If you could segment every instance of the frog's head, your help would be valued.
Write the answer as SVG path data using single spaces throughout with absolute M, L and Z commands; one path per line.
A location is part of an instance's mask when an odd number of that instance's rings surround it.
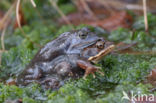
M 72 34 L 71 37 L 73 39 L 70 39 L 71 44 L 67 52 L 70 53 L 77 53 L 86 58 L 90 58 L 89 57 L 97 55 L 98 53 L 106 48 L 111 44 L 110 42 L 106 42 L 106 40 L 102 37 L 97 36 L 96 34 L 92 32 L 87 28 L 82 28 L 82 29 L 75 31 L 70 34 Z
M 82 29 L 70 32 L 70 40 L 68 39 L 70 41 L 70 45 L 68 49 L 67 53 L 70 53 L 75 54 L 73 53 L 79 54 L 83 49 L 88 47 L 94 44 L 99 40 L 102 39 L 96 35 L 96 34 L 92 32 L 87 28 L 85 27 L 86 28 L 82 28 Z

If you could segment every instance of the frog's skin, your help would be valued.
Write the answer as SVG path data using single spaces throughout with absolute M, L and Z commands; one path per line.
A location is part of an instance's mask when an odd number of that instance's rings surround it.
M 69 79 L 69 77 L 75 78 L 80 77 L 84 74 L 84 70 L 88 68 L 92 71 L 94 72 L 99 68 L 95 66 L 88 60 L 89 57 L 94 56 L 97 54 L 106 47 L 107 47 L 108 42 L 107 44 L 104 39 L 105 38 L 99 37 L 95 34 L 91 32 L 90 32 L 88 28 L 82 28 L 82 29 L 70 32 L 66 32 L 62 34 L 57 38 L 48 43 L 42 48 L 39 51 L 35 56 L 30 63 L 26 68 L 17 78 L 17 84 L 20 85 L 26 85 L 33 82 L 36 82 L 49 88 L 53 88 L 54 89 L 60 87 L 65 82 L 63 81 Z

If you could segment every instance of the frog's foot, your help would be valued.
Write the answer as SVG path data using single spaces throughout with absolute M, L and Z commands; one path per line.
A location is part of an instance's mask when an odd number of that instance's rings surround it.
M 37 82 L 39 78 L 40 79 L 42 77 L 42 73 L 41 69 L 37 68 L 31 68 L 27 69 L 17 77 L 17 84 L 20 85 L 26 85 L 33 82 Z
M 101 74 L 103 77 L 104 75 L 104 73 L 99 70 L 102 68 L 94 66 L 92 67 L 86 68 L 85 70 L 85 74 L 83 78 L 85 78 L 90 74 L 94 75 L 93 76 L 93 78 L 97 77 L 95 76 L 95 72 L 97 72 Z
M 29 68 L 26 72 L 25 79 L 28 80 L 36 80 L 40 78 L 41 76 L 42 78 L 42 70 L 41 69 L 36 67 L 37 68 Z
M 92 74 L 95 79 L 95 74 L 93 73 L 97 72 L 101 74 L 101 75 L 105 75 L 100 71 L 101 68 L 93 65 L 89 62 L 81 60 L 78 60 L 77 63 L 79 67 L 85 70 L 85 73 L 83 78 L 85 78 L 90 74 Z

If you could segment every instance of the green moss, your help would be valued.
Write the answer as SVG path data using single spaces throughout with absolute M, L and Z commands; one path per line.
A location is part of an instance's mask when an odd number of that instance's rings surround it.
M 23 103 L 41 103 L 42 99 L 43 99 L 47 97 L 43 94 L 45 93 L 42 93 L 41 88 L 37 85 L 36 84 L 30 85 L 25 88 L 20 88 L 16 86 L 12 85 L 11 86 L 2 84 L 0 84 L 0 102 L 3 103 L 4 103 L 5 100 L 15 100 L 22 99 Z
M 25 65 L 29 63 L 32 57 L 32 51 L 29 50 L 29 49 L 21 47 L 16 47 L 18 48 L 12 48 L 8 51 L 10 52 L 6 52 L 2 54 L 2 61 L 0 67 L 0 78 L 6 79 L 10 78 L 7 76 L 13 76 L 18 75 L 20 71 L 22 71 L 25 67 Z

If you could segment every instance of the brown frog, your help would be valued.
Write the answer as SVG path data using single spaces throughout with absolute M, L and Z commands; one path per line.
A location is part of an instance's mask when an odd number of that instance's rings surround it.
M 111 51 L 114 47 L 110 47 L 110 42 L 106 42 L 103 37 L 98 37 L 95 33 L 91 32 L 88 28 L 82 28 L 82 29 L 70 32 L 66 32 L 62 34 L 57 38 L 48 43 L 42 48 L 39 51 L 35 56 L 30 63 L 23 72 L 19 75 L 17 79 L 17 83 L 20 85 L 26 85 L 33 82 L 36 82 L 46 87 L 55 89 L 60 87 L 60 86 L 64 84 L 64 81 L 70 78 L 75 78 L 80 77 L 84 75 L 85 77 L 89 74 L 94 74 L 94 72 L 98 71 L 99 67 L 93 65 L 92 61 L 94 62 L 98 60 L 99 60 L 99 56 L 103 56 Z

